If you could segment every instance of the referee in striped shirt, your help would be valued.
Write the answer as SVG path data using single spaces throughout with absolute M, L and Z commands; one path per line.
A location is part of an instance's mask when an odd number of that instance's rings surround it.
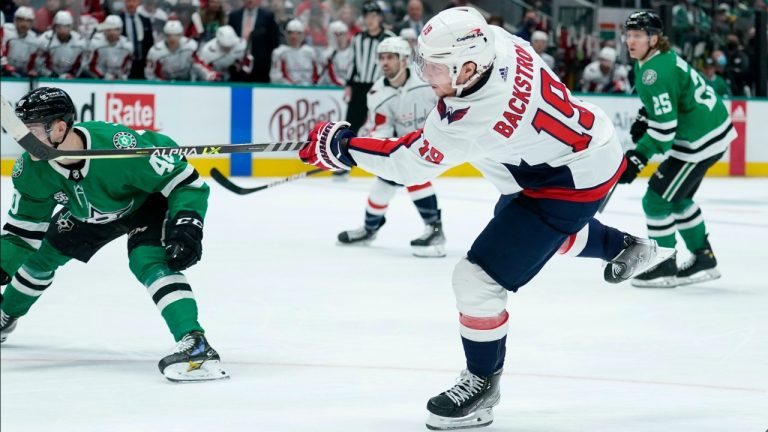
M 381 75 L 378 66 L 377 46 L 384 39 L 395 36 L 395 34 L 382 28 L 383 16 L 383 11 L 375 1 L 366 1 L 362 7 L 366 30 L 355 35 L 352 42 L 353 54 L 353 65 L 347 80 L 344 97 L 348 102 L 346 120 L 351 124 L 350 129 L 356 133 L 366 120 L 368 111 L 367 106 L 367 94 L 373 84 Z

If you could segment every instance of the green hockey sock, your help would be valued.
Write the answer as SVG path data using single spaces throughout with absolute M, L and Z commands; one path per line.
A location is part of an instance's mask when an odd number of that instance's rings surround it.
M 203 327 L 197 322 L 198 311 L 195 299 L 186 298 L 173 302 L 164 308 L 161 313 L 169 329 L 173 335 L 175 340 L 179 341 L 183 336 L 192 331 L 197 331 L 204 332 Z
M 665 200 L 653 190 L 648 189 L 643 199 L 643 208 L 646 218 L 648 233 L 650 238 L 656 240 L 659 246 L 674 248 L 676 244 L 676 240 L 675 236 L 676 230 L 676 221 L 672 214 L 673 206 L 670 202 Z
M 676 222 L 676 227 L 684 241 L 688 250 L 692 252 L 695 252 L 705 247 L 707 243 L 706 236 L 706 229 L 702 213 L 698 205 L 690 199 L 673 202 L 673 216 Z

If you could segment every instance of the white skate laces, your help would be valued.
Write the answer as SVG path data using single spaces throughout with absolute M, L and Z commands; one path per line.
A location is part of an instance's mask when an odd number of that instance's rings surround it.
M 465 369 L 457 379 L 457 384 L 452 388 L 445 392 L 446 396 L 450 398 L 455 404 L 460 405 L 467 400 L 480 391 L 485 383 L 485 379 L 479 377 L 471 373 Z
M 188 350 L 192 348 L 195 343 L 195 338 L 188 334 L 183 337 L 176 345 L 173 352 L 176 353 L 180 353 Z

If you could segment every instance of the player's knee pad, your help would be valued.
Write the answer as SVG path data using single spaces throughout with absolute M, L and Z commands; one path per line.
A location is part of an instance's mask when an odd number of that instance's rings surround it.
M 459 262 L 455 267 L 452 280 L 458 309 L 460 313 L 461 335 L 470 340 L 481 342 L 497 340 L 506 335 L 507 330 L 508 314 L 505 308 L 508 294 L 506 289 L 497 283 L 481 268 L 464 257 Z
M 670 215 L 672 212 L 672 203 L 664 199 L 656 192 L 648 188 L 642 200 L 643 209 L 646 216 L 653 217 L 664 217 Z
M 167 264 L 165 251 L 162 247 L 154 246 L 140 246 L 133 249 L 129 252 L 129 267 L 131 271 L 140 282 L 146 286 L 148 286 L 156 280 L 169 275 L 177 274 L 169 269 Z

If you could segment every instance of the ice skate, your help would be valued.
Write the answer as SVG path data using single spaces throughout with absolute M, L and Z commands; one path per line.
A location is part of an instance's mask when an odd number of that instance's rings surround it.
M 358 229 L 340 232 L 337 237 L 339 244 L 346 245 L 352 245 L 367 246 L 376 238 L 377 230 L 370 230 L 364 227 Z
M 442 230 L 442 223 L 438 221 L 432 224 L 427 224 L 423 235 L 411 241 L 410 243 L 413 255 L 419 257 L 442 257 L 446 256 L 445 249 L 445 244 L 446 240 Z
M 202 332 L 194 331 L 184 336 L 177 344 L 173 353 L 163 358 L 158 365 L 161 372 L 168 380 L 175 382 L 194 382 L 216 380 L 229 378 L 228 373 L 221 369 L 220 356 L 208 343 Z
M 608 262 L 604 270 L 604 279 L 610 283 L 620 283 L 650 268 L 655 266 L 668 259 L 675 258 L 676 251 L 672 248 L 659 247 L 655 240 L 640 238 L 629 235 L 625 235 L 624 242 L 625 248 L 614 258 Z
M 637 276 L 630 282 L 632 286 L 643 288 L 675 288 L 678 284 L 676 276 L 678 272 L 678 268 L 674 259 L 667 259 L 667 260 Z
M 429 430 L 451 430 L 489 426 L 493 421 L 493 406 L 497 405 L 500 399 L 499 383 L 501 376 L 501 370 L 490 376 L 479 377 L 464 369 L 459 377 L 455 386 L 437 396 L 430 399 L 427 405 L 429 413 L 426 425 Z
M 16 327 L 18 318 L 16 317 L 12 317 L 6 314 L 5 311 L 0 310 L 0 343 L 5 342 L 9 334 L 13 332 Z
M 713 280 L 720 278 L 721 274 L 717 268 L 717 261 L 712 251 L 708 241 L 707 240 L 705 247 L 699 250 L 686 262 L 682 265 L 677 273 L 677 279 L 678 285 L 685 285 Z

